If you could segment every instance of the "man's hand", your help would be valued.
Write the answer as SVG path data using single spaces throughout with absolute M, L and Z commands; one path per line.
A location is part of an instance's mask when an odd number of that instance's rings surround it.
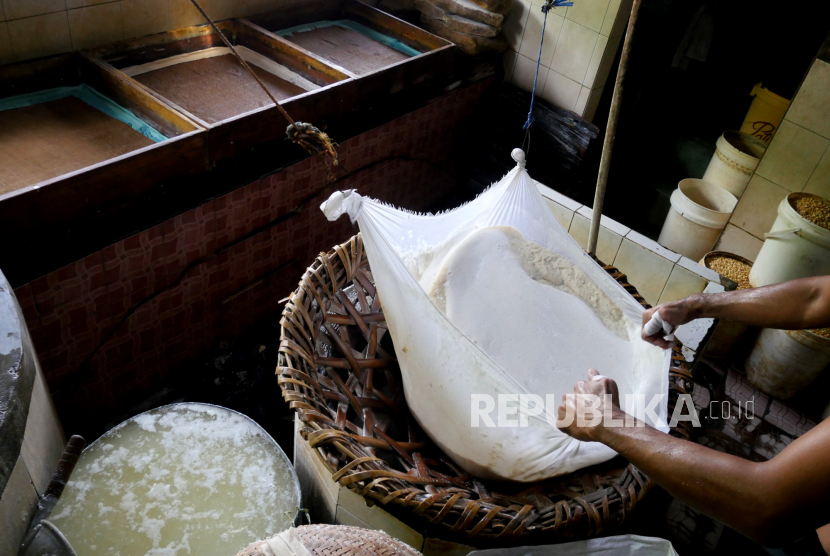
M 685 324 L 697 318 L 693 309 L 695 295 L 686 298 L 673 302 L 663 304 L 651 309 L 647 310 L 643 313 L 641 335 L 643 340 L 659 347 L 666 349 L 670 347 L 669 343 L 663 337 L 662 332 L 652 336 L 647 336 L 645 332 L 645 325 L 658 310 L 661 318 L 669 324 L 675 327 Z
M 557 426 L 564 432 L 575 439 L 583 441 L 595 441 L 597 431 L 603 426 L 602 417 L 599 423 L 592 426 L 580 426 L 577 411 L 583 411 L 585 397 L 580 400 L 580 396 L 592 395 L 599 399 L 599 406 L 590 406 L 594 410 L 599 411 L 603 417 L 608 411 L 613 412 L 615 417 L 622 414 L 620 407 L 618 387 L 614 381 L 601 375 L 597 369 L 589 369 L 588 374 L 589 381 L 578 381 L 574 388 L 574 392 L 563 396 L 563 401 L 558 410 L 558 419 Z M 606 395 L 610 395 L 612 407 L 606 409 Z

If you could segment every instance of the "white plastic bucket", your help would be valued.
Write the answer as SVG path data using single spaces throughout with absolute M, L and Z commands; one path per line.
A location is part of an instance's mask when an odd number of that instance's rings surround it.
M 707 182 L 720 186 L 740 199 L 746 187 L 767 147 L 766 143 L 752 136 L 735 131 L 725 131 L 716 142 L 716 150 L 702 179 Z
M 661 245 L 694 260 L 698 260 L 711 250 L 720 235 L 737 203 L 736 197 L 725 189 L 699 179 L 686 179 L 681 181 L 671 196 L 671 207 L 658 240 Z
M 764 392 L 776 398 L 785 400 L 793 397 L 813 382 L 830 363 L 830 340 L 808 331 L 792 331 L 772 329 L 763 329 L 745 363 L 748 378 L 750 382 Z
M 820 276 L 830 274 L 830 231 L 810 222 L 796 212 L 795 203 L 797 199 L 805 197 L 820 197 L 806 193 L 796 192 L 788 195 L 778 206 L 778 216 L 769 233 L 765 234 L 766 239 L 750 272 L 749 280 L 753 288 L 804 277 Z

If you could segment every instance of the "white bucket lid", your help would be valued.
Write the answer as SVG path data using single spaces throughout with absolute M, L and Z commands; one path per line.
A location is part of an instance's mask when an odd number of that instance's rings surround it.
M 701 226 L 718 229 L 722 229 L 726 224 L 737 203 L 737 199 L 732 193 L 712 183 L 690 178 L 680 181 L 678 187 L 671 196 L 671 203 L 674 209 L 685 218 Z

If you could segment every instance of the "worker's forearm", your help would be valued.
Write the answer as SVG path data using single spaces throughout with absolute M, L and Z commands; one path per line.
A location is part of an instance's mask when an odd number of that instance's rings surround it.
M 608 428 L 601 426 L 596 428 L 594 438 L 612 448 L 650 476 L 654 481 L 671 494 L 695 508 L 756 540 L 764 539 L 763 525 L 772 519 L 763 513 L 771 507 L 764 484 L 762 465 L 706 448 L 695 443 L 674 438 L 648 426 Z M 620 412 L 615 416 L 620 419 L 624 415 Z
M 811 278 L 799 280 L 758 288 L 723 293 L 694 295 L 679 303 L 686 302 L 693 318 L 714 318 L 745 323 L 754 326 L 766 328 L 797 329 L 820 328 L 830 326 L 830 304 L 827 298 L 826 276 L 815 279 Z

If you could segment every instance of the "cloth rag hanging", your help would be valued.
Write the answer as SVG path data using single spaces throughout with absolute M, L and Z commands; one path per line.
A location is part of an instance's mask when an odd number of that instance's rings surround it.
M 706 5 L 702 5 L 696 12 L 673 58 L 671 67 L 680 67 L 683 71 L 687 69 L 690 61 L 706 62 L 714 34 L 714 17 L 711 10 L 707 10 Z

